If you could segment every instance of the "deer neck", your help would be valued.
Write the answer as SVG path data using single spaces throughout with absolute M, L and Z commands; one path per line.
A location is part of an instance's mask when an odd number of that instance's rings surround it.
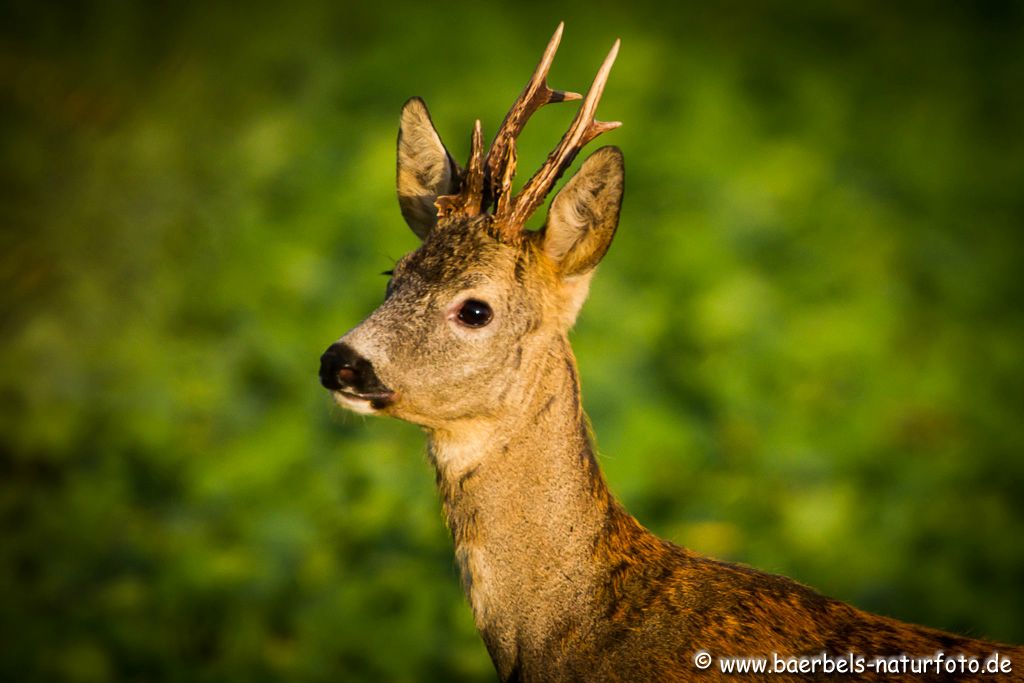
M 429 442 L 447 522 L 452 533 L 465 592 L 473 608 L 476 623 L 503 678 L 533 653 L 551 652 L 552 638 L 566 642 L 585 632 L 598 614 L 594 598 L 601 568 L 594 555 L 615 540 L 608 537 L 621 532 L 623 512 L 610 495 L 593 454 L 581 405 L 575 362 L 566 338 L 559 339 L 560 354 L 543 353 L 536 379 L 523 393 L 514 410 L 497 421 L 481 420 L 450 431 L 434 431 Z

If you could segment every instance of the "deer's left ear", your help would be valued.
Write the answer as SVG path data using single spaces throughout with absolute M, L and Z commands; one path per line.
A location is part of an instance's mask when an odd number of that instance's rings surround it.
M 579 170 L 556 196 L 552 203 L 542 234 L 543 251 L 558 265 L 563 278 L 586 274 L 596 266 L 608 249 L 617 228 L 624 187 L 624 168 L 622 152 L 616 147 L 608 146 L 597 150 L 584 162 Z

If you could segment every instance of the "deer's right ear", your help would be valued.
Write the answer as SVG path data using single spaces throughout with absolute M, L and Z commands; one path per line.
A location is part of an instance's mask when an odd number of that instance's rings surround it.
M 420 98 L 414 97 L 406 102 L 402 110 L 397 149 L 397 191 L 402 215 L 416 235 L 424 239 L 437 222 L 437 210 L 434 204 L 438 196 L 455 193 L 459 169 L 446 149 L 434 127 L 425 104 Z

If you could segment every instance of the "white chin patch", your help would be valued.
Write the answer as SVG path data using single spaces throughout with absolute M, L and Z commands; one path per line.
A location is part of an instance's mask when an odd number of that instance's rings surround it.
M 332 395 L 335 401 L 339 406 L 360 414 L 369 415 L 378 412 L 372 406 L 369 400 L 357 398 L 347 395 L 337 391 L 333 391 Z

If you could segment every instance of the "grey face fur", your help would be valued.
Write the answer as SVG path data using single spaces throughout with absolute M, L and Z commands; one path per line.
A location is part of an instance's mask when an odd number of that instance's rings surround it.
M 475 222 L 456 224 L 432 231 L 419 249 L 403 257 L 395 266 L 386 300 L 368 319 L 340 339 L 372 363 L 380 381 L 396 393 L 392 405 L 381 411 L 426 427 L 442 428 L 451 423 L 501 414 L 520 393 L 522 355 L 542 330 L 543 311 L 534 298 L 536 283 L 525 282 L 527 250 L 497 241 L 487 231 L 488 217 L 479 217 Z M 462 304 L 471 298 L 489 304 L 494 315 L 486 326 L 470 328 L 457 319 Z M 342 404 L 357 410 L 367 407 L 342 396 Z

